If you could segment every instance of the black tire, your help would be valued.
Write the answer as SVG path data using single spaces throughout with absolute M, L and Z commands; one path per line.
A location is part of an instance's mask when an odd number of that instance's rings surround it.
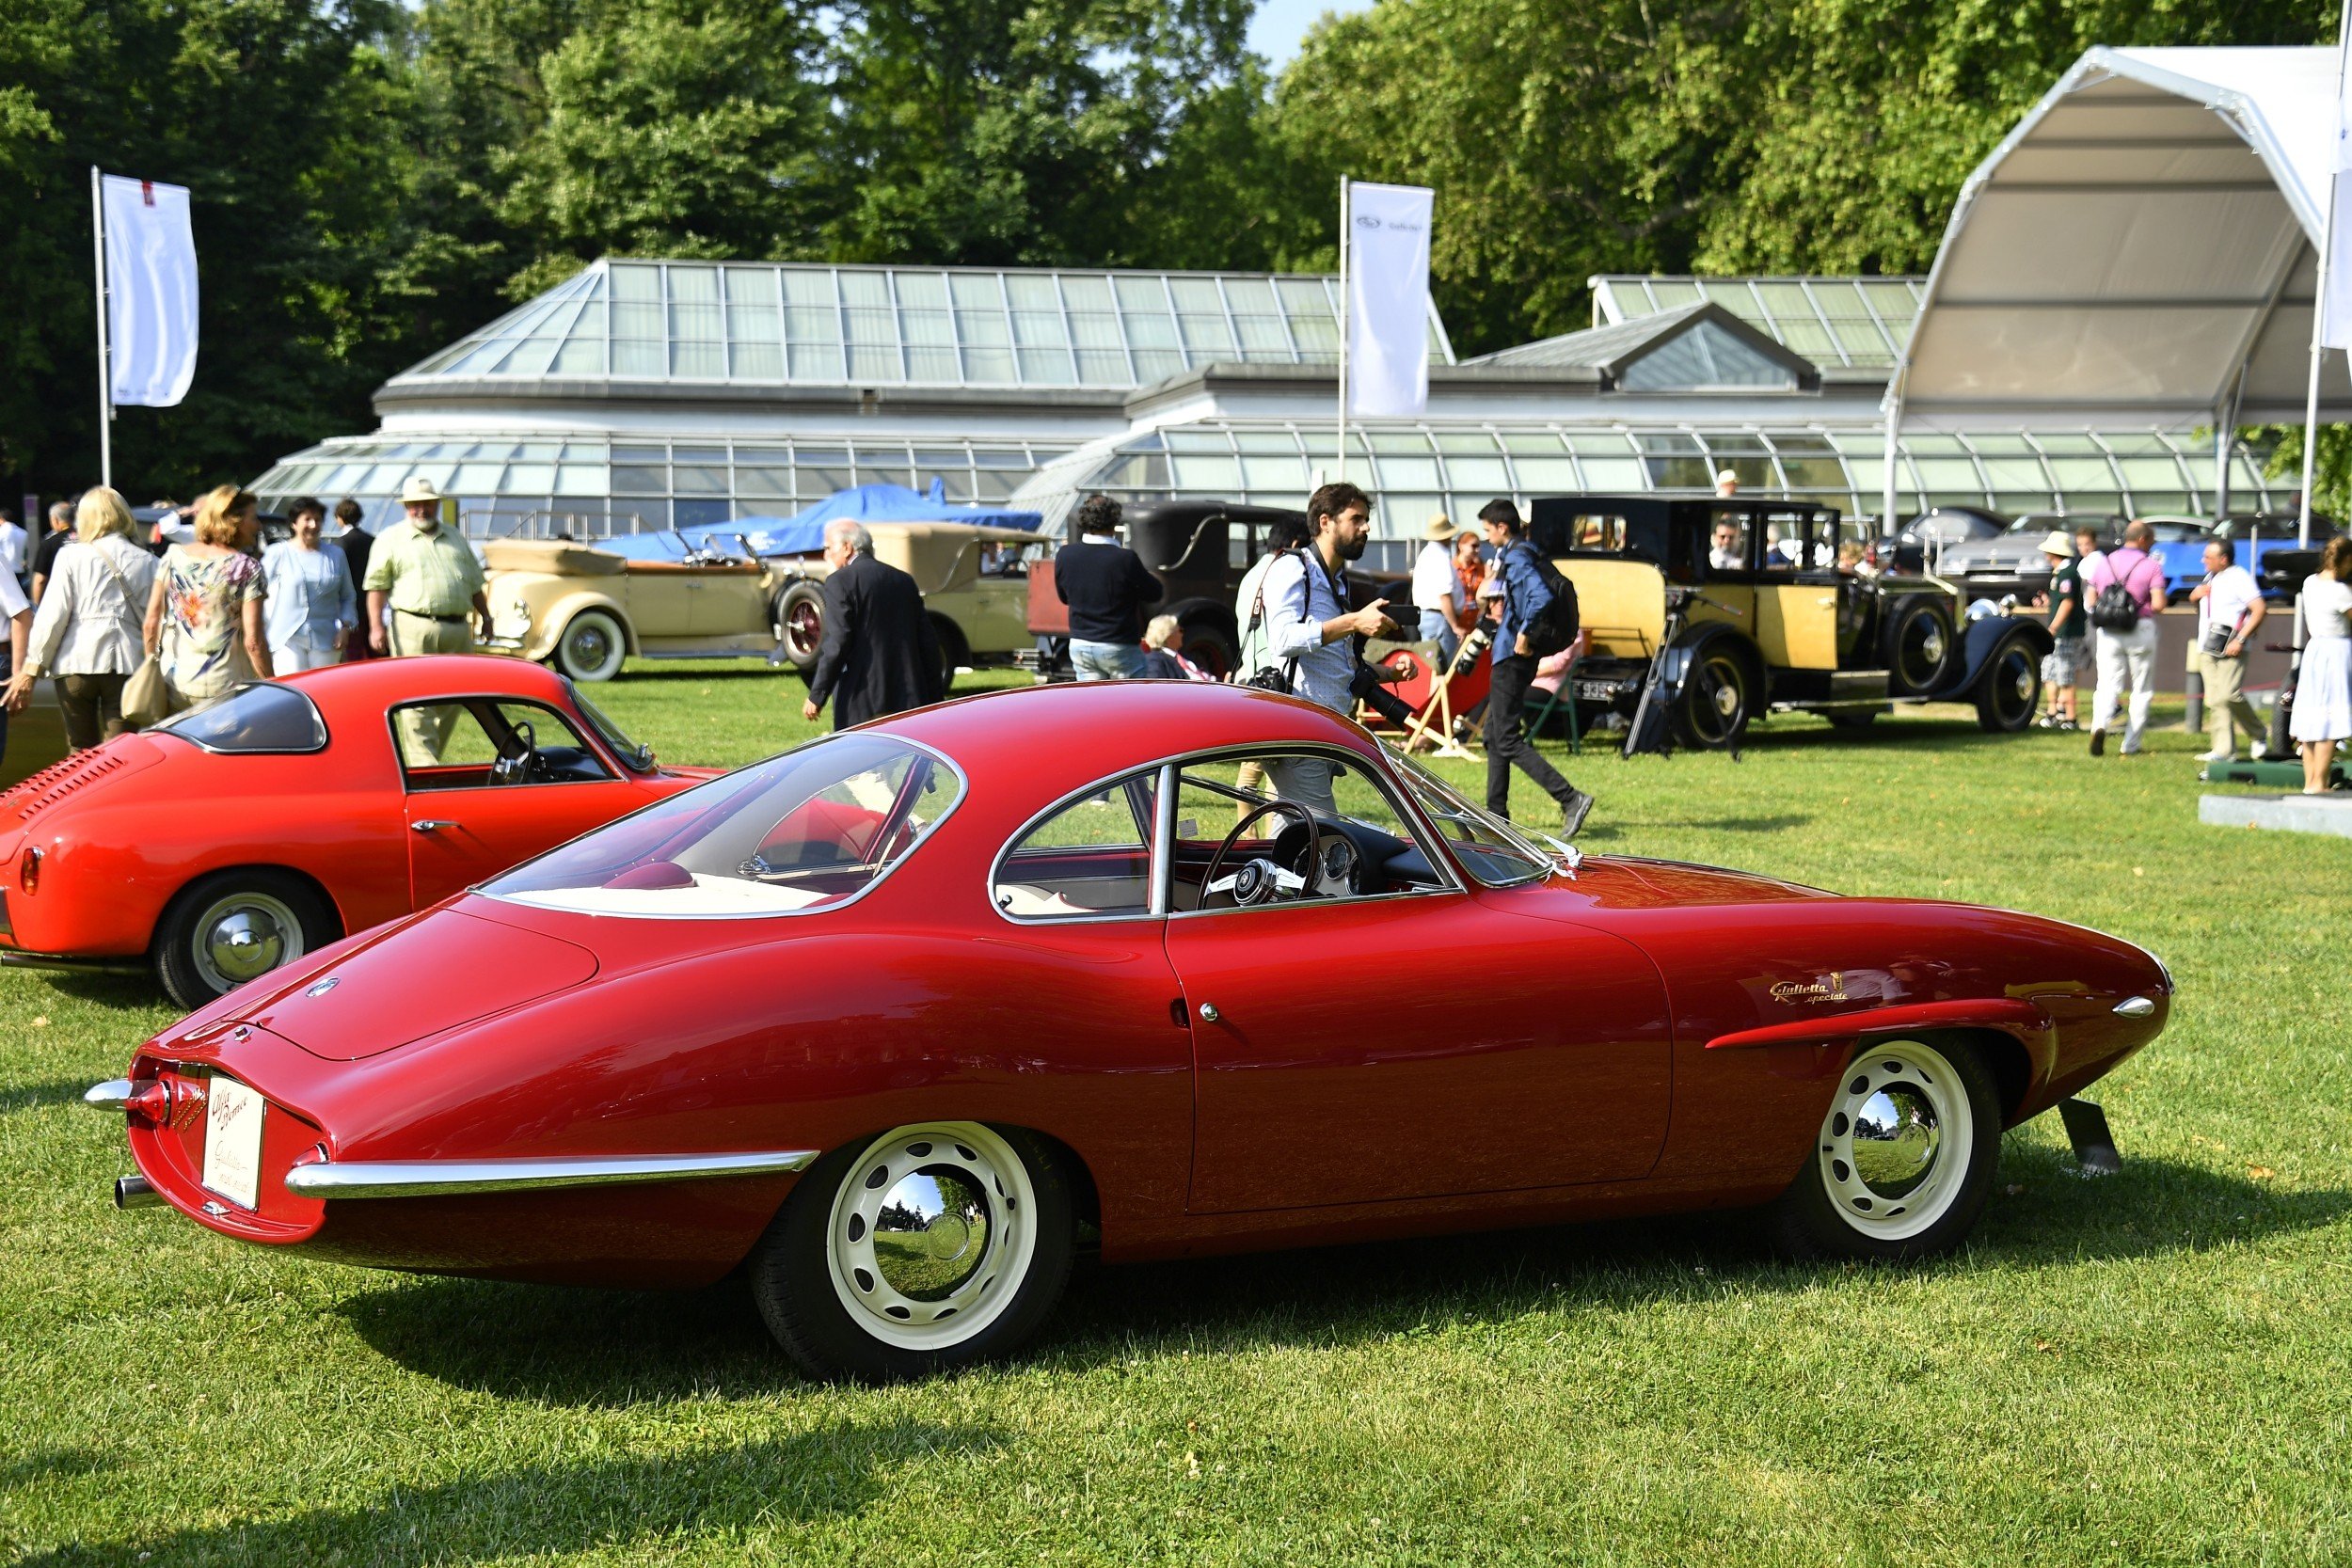
M 1980 673 L 1972 693 L 1980 727 L 1990 734 L 2014 734 L 2027 729 L 2040 705 L 2042 686 L 2041 658 L 2027 638 L 2012 637 L 1998 644 Z
M 821 587 L 812 582 L 797 581 L 787 584 L 776 597 L 774 617 L 784 658 L 805 677 L 813 669 L 820 649 L 824 625 L 824 604 Z
M 748 1276 L 762 1317 L 780 1346 L 816 1378 L 882 1382 L 926 1376 L 1009 1354 L 1032 1336 L 1052 1312 L 1069 1278 L 1073 1248 L 1073 1208 L 1068 1180 L 1044 1141 L 1022 1130 L 945 1121 L 901 1127 L 833 1151 L 805 1172 L 747 1261 Z M 975 1207 L 981 1210 L 980 1253 L 969 1256 Z M 941 1210 L 915 1226 L 928 1200 Z M 883 1243 L 905 1243 L 886 1255 Z M 932 1311 L 928 1321 L 906 1314 Z
M 1890 615 L 1882 641 L 1882 651 L 1887 671 L 1889 693 L 1896 696 L 1920 696 L 1940 689 L 1959 650 L 1959 641 L 1942 599 L 1922 594 L 1900 594 L 1891 600 Z
M 1840 1078 L 1820 1131 L 1790 1187 L 1768 1211 L 1772 1238 L 1785 1250 L 1800 1258 L 1902 1260 L 1931 1256 L 1957 1247 L 1979 1218 L 1994 1178 L 2002 1129 L 2002 1107 L 1994 1076 L 1976 1047 L 1951 1040 L 1902 1039 L 1871 1043 L 1857 1051 Z M 1915 1175 L 1908 1168 L 1925 1148 L 1925 1166 Z
M 304 878 L 266 868 L 243 868 L 215 873 L 194 881 L 174 896 L 159 921 L 150 952 L 150 965 L 159 984 L 175 1004 L 193 1012 L 237 987 L 337 940 L 343 933 L 332 905 Z
M 1233 672 L 1237 657 L 1234 639 L 1222 620 L 1213 612 L 1204 612 L 1179 622 L 1184 635 L 1184 656 L 1219 681 L 1227 679 Z
M 580 611 L 567 622 L 553 649 L 552 661 L 559 672 L 580 684 L 607 681 L 618 675 L 627 654 L 627 635 L 618 618 L 607 610 L 593 609 Z
M 958 625 L 947 617 L 934 613 L 930 616 L 939 650 L 941 667 L 939 691 L 943 698 L 951 691 L 959 670 L 971 662 L 968 642 Z
M 1733 750 L 1739 747 L 1754 713 L 1757 685 L 1739 646 L 1729 638 L 1716 637 L 1693 648 L 1689 668 L 1672 704 L 1670 714 L 1678 744 L 1692 750 Z

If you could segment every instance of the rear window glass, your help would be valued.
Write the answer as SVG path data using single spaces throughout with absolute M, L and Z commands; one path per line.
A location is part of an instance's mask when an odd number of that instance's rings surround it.
M 851 734 L 833 736 L 689 790 L 556 849 L 486 884 L 481 891 L 519 904 L 592 913 L 662 918 L 745 917 L 814 911 L 847 903 L 913 853 L 961 797 L 964 783 L 955 768 L 935 753 L 891 736 Z
M 329 738 L 322 717 L 310 698 L 292 688 L 266 682 L 244 686 L 223 700 L 205 708 L 175 715 L 151 727 L 149 733 L 172 735 L 208 751 L 224 753 L 296 753 L 322 751 Z

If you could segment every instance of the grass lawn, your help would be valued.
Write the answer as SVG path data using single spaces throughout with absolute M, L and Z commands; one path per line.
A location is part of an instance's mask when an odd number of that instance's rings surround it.
M 1988 1215 L 1964 1254 L 1915 1270 L 1786 1266 L 1760 1251 L 1738 1214 L 1092 1273 L 1022 1361 L 930 1385 L 877 1390 L 811 1386 L 792 1373 L 741 1293 L 613 1294 L 415 1278 L 306 1263 L 223 1241 L 162 1211 L 113 1213 L 105 1186 L 126 1164 L 119 1124 L 74 1103 L 172 1012 L 151 990 L 117 980 L 0 974 L 0 1561 L 1012 1564 L 1035 1562 L 2344 1562 L 2352 1559 L 2352 1094 L 2343 919 L 2352 842 L 2199 827 L 2194 736 L 2158 733 L 2147 757 L 2090 762 L 2079 737 L 1986 738 L 1962 719 L 1887 719 L 1859 738 L 1799 719 L 1764 729 L 1743 760 L 1565 758 L 1569 776 L 1599 797 L 1585 847 L 1731 863 L 1850 892 L 1996 901 L 2107 928 L 2163 954 L 2181 985 L 2171 1032 L 2101 1087 L 2127 1165 L 2106 1181 L 2078 1179 L 2052 1117 L 2010 1134 Z M 673 761 L 743 763 L 799 738 L 800 681 L 747 667 L 661 664 L 596 692 L 620 721 Z

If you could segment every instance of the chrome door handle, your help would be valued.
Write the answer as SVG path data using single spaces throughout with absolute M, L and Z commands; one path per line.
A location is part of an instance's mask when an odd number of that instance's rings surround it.
M 1221 1020 L 1221 1011 L 1213 1004 L 1204 1002 L 1199 1008 L 1200 1016 L 1204 1022 L 1215 1023 Z
M 447 819 L 421 819 L 410 824 L 412 831 L 420 832 L 432 832 L 446 829 L 455 828 L 461 825 L 457 821 Z

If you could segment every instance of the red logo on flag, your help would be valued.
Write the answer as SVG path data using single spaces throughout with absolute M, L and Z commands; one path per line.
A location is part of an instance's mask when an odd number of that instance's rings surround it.
M 153 184 L 151 181 L 143 180 L 140 182 L 144 205 L 151 207 L 154 206 Z

